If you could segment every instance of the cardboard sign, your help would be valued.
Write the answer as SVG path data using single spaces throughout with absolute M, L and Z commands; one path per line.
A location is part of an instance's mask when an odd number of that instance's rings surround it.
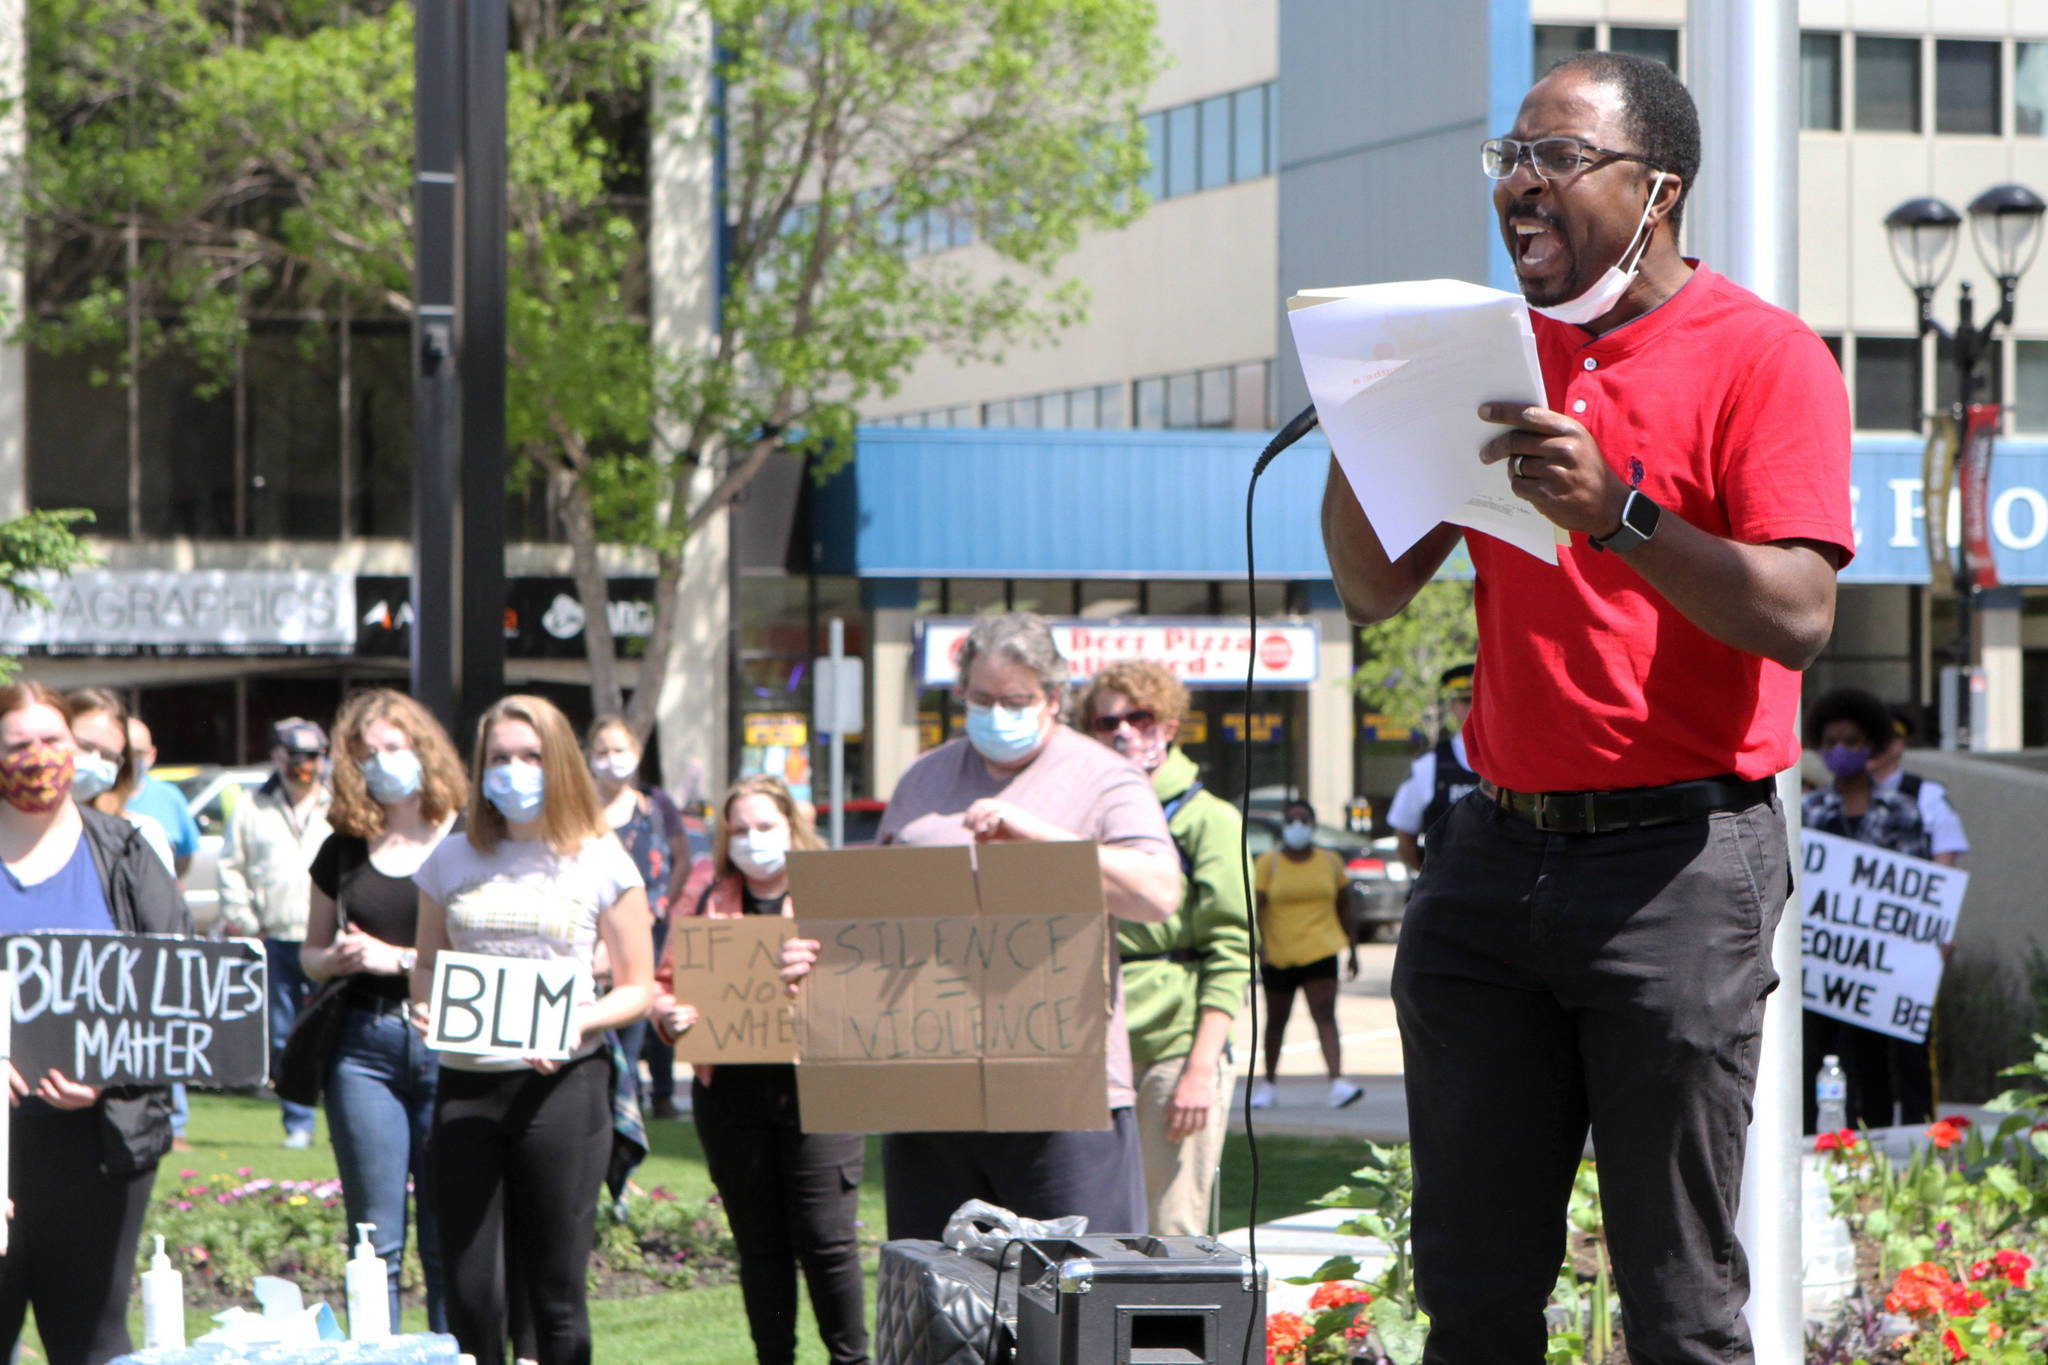
M 693 1063 L 789 1063 L 798 1057 L 796 1006 L 785 992 L 779 974 L 779 945 L 797 932 L 793 920 L 765 915 L 739 918 L 674 917 L 671 922 L 668 941 L 675 999 L 696 1006 L 700 1019 L 679 1037 L 675 1045 L 676 1060 Z
M 1092 843 L 1017 844 L 792 852 L 789 875 L 801 936 L 821 941 L 820 957 L 803 988 L 799 1096 L 804 1128 L 814 1132 L 1081 1130 L 1107 1128 L 1106 1047 L 1111 1005 L 1109 941 L 1096 848 Z
M 573 1025 L 585 971 L 574 961 L 513 958 L 442 950 L 436 954 L 430 1013 L 429 1046 L 440 1051 L 503 1059 L 568 1058 L 578 1040 Z
M 1909 1041 L 1925 1042 L 1942 970 L 1941 946 L 1952 941 L 1969 874 L 1929 861 L 1811 830 L 1801 833 L 1803 869 L 1802 994 L 1805 1009 Z
M 203 1089 L 225 1089 L 265 1084 L 269 1062 L 267 968 L 261 943 L 252 940 L 213 941 L 159 936 L 81 933 L 42 933 L 7 936 L 4 966 L 14 981 L 11 1043 L 14 1066 L 33 1081 L 49 1069 L 94 1086 L 186 1084 Z

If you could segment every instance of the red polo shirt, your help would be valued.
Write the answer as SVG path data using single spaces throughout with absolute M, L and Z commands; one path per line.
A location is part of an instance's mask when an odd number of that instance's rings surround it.
M 1595 551 L 1580 534 L 1560 550 L 1556 569 L 1482 533 L 1468 532 L 1480 642 L 1473 708 L 1465 729 L 1473 769 L 1502 787 L 1523 791 L 1609 789 L 1656 785 L 1723 774 L 1763 778 L 1796 762 L 1800 674 L 1709 638 L 1642 580 L 1623 556 Z M 1584 423 L 1619 476 L 1698 528 L 1745 544 L 1808 538 L 1854 553 L 1850 501 L 1850 419 L 1843 377 L 1821 340 L 1799 319 L 1699 265 L 1685 287 L 1654 311 L 1596 339 L 1580 327 L 1533 318 L 1549 406 Z

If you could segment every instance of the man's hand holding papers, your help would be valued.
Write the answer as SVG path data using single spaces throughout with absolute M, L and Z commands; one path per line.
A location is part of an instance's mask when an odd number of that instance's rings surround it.
M 1614 534 L 1620 523 L 1629 488 L 1613 471 L 1590 432 L 1576 419 L 1534 404 L 1483 403 L 1478 410 L 1482 420 L 1508 427 L 1481 447 L 1481 462 L 1490 465 L 1507 461 L 1514 491 L 1559 528 L 1600 538 Z
M 1450 523 L 1483 531 L 1552 564 L 1566 535 L 1515 489 L 1507 471 L 1477 457 L 1495 431 L 1477 412 L 1484 401 L 1540 408 L 1545 396 L 1526 304 L 1522 297 L 1458 281 L 1435 280 L 1304 291 L 1289 300 L 1289 317 L 1306 381 L 1334 455 L 1389 558 L 1397 558 L 1439 524 Z

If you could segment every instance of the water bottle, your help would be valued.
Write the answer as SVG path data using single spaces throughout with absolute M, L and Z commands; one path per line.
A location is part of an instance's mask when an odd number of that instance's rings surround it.
M 185 1346 L 185 1327 L 182 1276 L 171 1264 L 165 1252 L 163 1235 L 155 1235 L 155 1251 L 148 1270 L 141 1275 L 145 1349 L 179 1350 Z
M 1847 1127 L 1846 1108 L 1846 1077 L 1836 1054 L 1825 1055 L 1815 1079 L 1815 1093 L 1817 1109 L 1817 1132 L 1835 1132 Z
M 359 1241 L 345 1268 L 345 1290 L 349 1324 L 349 1340 L 360 1343 L 385 1341 L 391 1334 L 387 1267 L 369 1243 L 374 1224 L 357 1223 Z

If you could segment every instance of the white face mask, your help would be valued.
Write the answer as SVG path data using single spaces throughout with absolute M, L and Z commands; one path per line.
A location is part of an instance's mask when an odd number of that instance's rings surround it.
M 80 748 L 75 758 L 72 794 L 77 801 L 88 802 L 112 788 L 118 777 L 118 766 L 115 762 Z
M 1297 851 L 1308 847 L 1313 839 L 1313 827 L 1309 824 L 1297 822 L 1290 822 L 1282 826 L 1282 840 L 1286 847 Z
M 593 772 L 601 776 L 610 776 L 620 781 L 628 781 L 637 775 L 640 762 L 639 756 L 628 751 L 616 751 L 609 754 L 592 758 L 591 765 Z
M 1635 232 L 1618 260 L 1587 290 L 1575 298 L 1549 307 L 1531 305 L 1532 311 L 1567 324 L 1586 325 L 1604 316 L 1616 306 L 1638 273 L 1642 252 L 1647 250 L 1648 238 L 1645 233 L 1649 220 L 1649 213 L 1666 173 L 1659 171 Z M 1636 255 L 1625 272 L 1620 263 L 1629 260 L 1632 251 Z M 1636 249 L 1639 238 L 1642 244 L 1641 250 Z
M 766 830 L 737 832 L 730 838 L 728 848 L 733 862 L 743 875 L 762 880 L 770 879 L 782 872 L 790 845 L 790 836 L 787 829 Z

